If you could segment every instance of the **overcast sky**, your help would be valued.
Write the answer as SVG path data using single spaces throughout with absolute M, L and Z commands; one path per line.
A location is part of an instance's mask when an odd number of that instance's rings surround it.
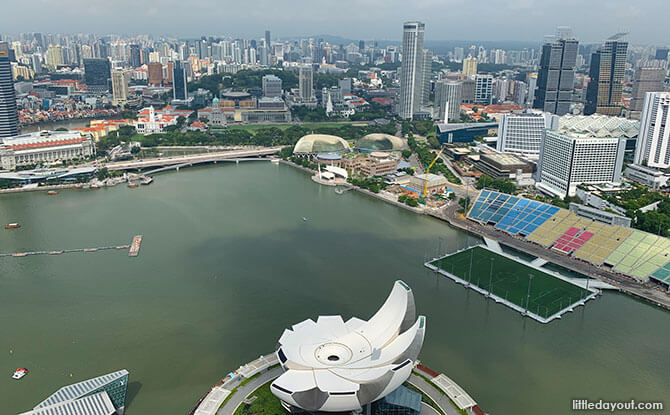
M 584 43 L 597 42 L 621 30 L 630 30 L 629 40 L 634 43 L 649 44 L 670 44 L 670 6 L 667 0 L 332 0 L 149 0 L 1 0 L 0 31 L 6 33 L 37 31 L 42 32 L 145 33 L 184 36 L 221 35 L 260 38 L 266 28 L 272 31 L 273 38 L 321 34 L 329 34 L 355 39 L 400 40 L 402 33 L 401 22 L 408 20 L 419 20 L 426 23 L 426 40 L 504 40 L 541 41 L 544 34 L 552 34 L 557 25 L 571 25 L 576 37 Z

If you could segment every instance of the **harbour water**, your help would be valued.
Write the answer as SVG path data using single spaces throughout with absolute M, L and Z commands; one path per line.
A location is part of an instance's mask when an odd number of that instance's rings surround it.
M 489 414 L 570 414 L 571 399 L 666 401 L 670 378 L 670 313 L 611 291 L 551 324 L 539 324 L 423 268 L 426 257 L 464 247 L 469 237 L 439 222 L 352 191 L 338 196 L 330 187 L 317 186 L 305 173 L 287 166 L 261 162 L 208 166 L 159 175 L 152 185 L 134 189 L 120 186 L 97 190 L 67 190 L 54 197 L 41 192 L 0 196 L 0 223 L 20 222 L 20 230 L 0 230 L 0 252 L 18 252 L 129 244 L 134 235 L 144 235 L 140 255 L 132 259 L 124 250 L 0 259 L 0 400 L 3 414 L 26 411 L 63 385 L 123 368 L 130 370 L 127 415 L 185 414 L 208 388 L 229 371 L 273 349 L 284 328 L 321 313 L 368 318 L 386 297 L 395 279 L 403 278 L 414 290 L 418 312 L 427 316 L 427 334 L 420 358 L 423 363 L 460 383 Z M 18 382 L 9 377 L 17 367 L 29 367 L 31 373 Z

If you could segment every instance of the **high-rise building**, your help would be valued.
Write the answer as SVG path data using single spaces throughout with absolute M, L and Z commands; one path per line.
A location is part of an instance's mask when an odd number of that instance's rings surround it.
M 302 100 L 306 102 L 308 101 L 312 101 L 314 97 L 313 84 L 313 70 L 311 64 L 301 66 L 299 72 L 299 93 Z
M 475 83 L 474 79 L 469 79 L 469 78 L 462 81 L 463 82 L 461 96 L 461 104 L 474 104 L 475 96 Z
M 513 153 L 520 155 L 530 159 L 538 159 L 540 152 L 540 146 L 545 129 L 556 130 L 558 127 L 558 116 L 547 113 L 531 113 L 509 114 L 501 114 L 499 121 L 497 147 L 497 151 Z
M 646 92 L 641 118 L 640 132 L 636 147 L 634 160 L 635 164 L 644 165 L 651 167 L 664 169 L 670 167 L 670 92 Z
M 528 86 L 527 92 L 526 105 L 532 108 L 534 103 L 535 94 L 535 90 L 537 85 L 538 74 L 535 72 L 529 72 L 526 77 L 526 81 Z
M 17 110 L 15 90 L 14 88 L 11 64 L 8 53 L 0 50 L 0 138 L 15 136 L 19 134 L 18 112 Z
M 460 110 L 463 82 L 443 79 L 436 82 L 435 91 L 435 106 L 437 113 L 435 114 L 435 118 L 445 123 L 452 121 L 458 121 L 460 118 Z
M 266 48 L 268 48 L 268 54 L 270 54 L 271 48 L 270 50 L 271 44 L 271 34 L 269 30 L 266 30 L 265 33 L 264 37 L 265 43 Z
M 262 76 L 262 88 L 263 96 L 268 97 L 282 97 L 282 79 L 272 74 Z
M 141 57 L 140 46 L 136 44 L 133 44 L 129 45 L 129 53 L 128 62 L 129 66 L 134 68 L 138 67 L 142 65 L 141 61 Z
M 655 59 L 658 60 L 668 60 L 668 55 L 670 51 L 670 49 L 666 48 L 657 48 L 655 52 Z
M 408 119 L 412 119 L 415 113 L 419 111 L 424 100 L 424 66 L 425 62 L 423 45 L 425 25 L 420 22 L 406 22 L 403 27 L 403 38 L 402 61 L 400 77 L 400 93 L 398 105 L 398 113 L 401 118 Z
M 338 81 L 338 86 L 340 90 L 342 95 L 347 95 L 352 93 L 352 82 L 351 78 L 344 78 Z
M 152 62 L 147 65 L 148 69 L 148 84 L 152 86 L 161 86 L 163 82 L 163 65 L 158 62 Z
M 540 152 L 537 177 L 540 181 L 535 185 L 542 191 L 562 198 L 566 196 L 575 196 L 578 184 L 586 184 L 620 182 L 622 168 L 626 143 L 626 139 L 622 137 L 596 137 L 562 132 L 559 127 L 559 131 L 545 130 L 540 147 Z
M 492 101 L 492 94 L 493 76 L 489 74 L 477 74 L 475 77 L 475 93 L 474 102 L 475 104 L 490 105 Z
M 477 58 L 475 57 L 470 56 L 464 59 L 463 60 L 462 71 L 465 76 L 471 77 L 476 75 L 477 73 Z
M 104 93 L 109 91 L 109 83 L 111 76 L 111 65 L 109 60 L 105 58 L 93 58 L 89 59 L 84 59 L 85 81 L 88 92 Z
M 125 106 L 128 101 L 128 86 L 130 78 L 130 72 L 126 70 L 114 70 L 111 77 L 112 81 L 113 105 L 120 106 Z
M 597 51 L 592 54 L 590 69 L 589 74 L 590 80 L 587 87 L 586 102 L 584 109 L 584 114 L 587 115 L 597 113 L 605 115 L 616 116 L 620 115 L 622 107 L 621 100 L 625 70 L 628 42 L 619 40 L 607 40 Z
M 568 31 L 562 31 L 561 36 L 569 36 L 546 42 L 542 47 L 539 69 L 537 79 L 537 87 L 534 93 L 533 107 L 541 110 L 559 115 L 563 115 L 569 112 L 572 101 L 574 82 L 574 71 L 578 48 L 578 41 L 571 36 Z
M 181 61 L 175 61 L 173 64 L 173 98 L 176 100 L 182 100 L 184 101 L 188 99 L 187 78 L 186 69 Z
M 632 96 L 630 107 L 629 117 L 635 119 L 640 119 L 641 112 L 643 108 L 646 92 L 660 92 L 664 91 L 664 83 L 666 71 L 664 67 L 656 66 L 640 66 L 635 72 L 633 81 Z

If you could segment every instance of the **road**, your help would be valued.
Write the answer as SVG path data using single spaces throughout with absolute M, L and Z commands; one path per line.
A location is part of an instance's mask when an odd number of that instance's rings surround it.
M 461 218 L 457 212 L 460 207 L 458 203 L 451 203 L 441 211 L 430 211 L 430 215 L 448 222 L 452 225 L 466 231 L 498 241 L 511 247 L 562 266 L 573 271 L 595 278 L 617 287 L 627 294 L 643 299 L 663 308 L 670 309 L 670 295 L 659 287 L 650 283 L 642 283 L 571 257 L 566 256 L 497 230 L 492 227 L 486 226 Z
M 264 156 L 278 153 L 283 148 L 278 146 L 265 148 L 237 150 L 178 156 L 116 162 L 108 163 L 101 165 L 109 170 L 131 170 L 172 165 L 185 164 L 192 164 L 207 163 L 220 160 L 227 159 Z

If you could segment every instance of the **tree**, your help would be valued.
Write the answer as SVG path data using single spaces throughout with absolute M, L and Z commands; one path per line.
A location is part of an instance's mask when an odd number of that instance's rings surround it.
M 130 151 L 132 153 L 130 154 L 136 155 L 141 151 L 140 146 L 133 146 Z
M 403 150 L 402 152 L 402 156 L 404 159 L 408 159 L 411 155 L 413 153 L 409 150 Z

